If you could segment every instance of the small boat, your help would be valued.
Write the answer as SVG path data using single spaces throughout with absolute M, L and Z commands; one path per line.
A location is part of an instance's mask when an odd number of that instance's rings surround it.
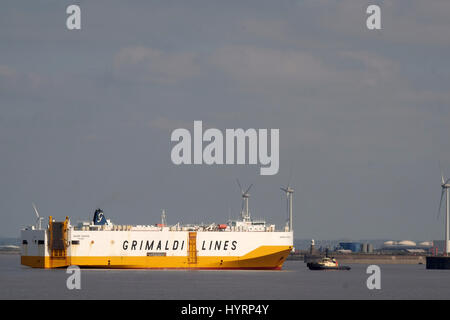
M 321 259 L 321 260 L 313 262 L 309 262 L 307 263 L 307 267 L 311 270 L 349 270 L 352 269 L 348 266 L 339 266 L 339 265 L 336 259 L 327 257 L 325 257 Z

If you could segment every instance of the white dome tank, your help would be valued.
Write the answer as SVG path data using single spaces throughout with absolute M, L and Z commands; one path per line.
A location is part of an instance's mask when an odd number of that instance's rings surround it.
M 398 245 L 405 246 L 416 246 L 416 243 L 412 241 L 408 240 L 403 240 L 399 242 Z

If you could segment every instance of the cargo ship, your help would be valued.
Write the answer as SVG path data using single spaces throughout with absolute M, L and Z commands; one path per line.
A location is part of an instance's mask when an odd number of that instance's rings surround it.
M 117 225 L 108 220 L 101 209 L 96 209 L 92 221 L 72 225 L 68 216 L 62 221 L 55 221 L 50 215 L 47 226 L 41 227 L 42 221 L 35 206 L 34 207 L 38 219 L 36 224 L 21 230 L 21 265 L 39 268 L 60 268 L 72 265 L 88 268 L 168 269 L 257 269 L 280 270 L 287 257 L 293 249 L 292 208 L 292 200 L 293 188 L 282 188 L 287 196 L 289 215 L 286 225 L 282 230 L 277 230 L 273 224 L 268 224 L 262 220 L 258 221 L 251 219 L 248 208 L 249 188 L 242 195 L 244 207 L 240 218 L 224 224 L 194 225 L 167 225 L 164 210 L 160 223 L 152 225 Z

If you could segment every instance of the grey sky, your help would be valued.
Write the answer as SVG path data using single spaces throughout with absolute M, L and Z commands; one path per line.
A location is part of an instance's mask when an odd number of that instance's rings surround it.
M 351 1 L 345 0 L 251 1 L 112 1 L 3 1 L 0 17 L 0 236 L 17 236 L 21 227 L 35 222 L 31 201 L 36 202 L 41 214 L 61 219 L 68 215 L 74 221 L 91 218 L 95 207 L 101 206 L 114 222 L 126 224 L 145 224 L 159 222 L 161 208 L 167 209 L 168 223 L 223 222 L 239 213 L 241 201 L 235 180 L 238 176 L 243 184 L 255 183 L 249 205 L 254 217 L 264 217 L 280 226 L 285 223 L 286 209 L 279 186 L 286 183 L 293 168 L 295 238 L 346 238 L 439 239 L 443 237 L 444 224 L 436 219 L 440 193 L 438 160 L 450 176 L 450 44 L 450 1 Z M 182 127 L 192 130 L 193 120 L 202 120 L 205 127 L 226 128 L 280 128 L 280 172 L 274 176 L 259 176 L 259 166 L 174 166 L 170 159 L 172 130 Z M 365 9 L 369 3 L 381 5 L 382 31 L 370 31 L 365 28 Z M 68 31 L 65 26 L 66 6 L 80 3 L 82 14 L 82 31 Z

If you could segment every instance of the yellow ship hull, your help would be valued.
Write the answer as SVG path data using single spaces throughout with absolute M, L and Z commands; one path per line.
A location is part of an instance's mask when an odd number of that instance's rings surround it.
M 247 269 L 280 270 L 284 262 L 292 249 L 292 246 L 262 246 L 242 256 L 197 256 L 195 261 L 190 260 L 188 256 L 68 256 L 64 257 L 34 256 L 21 256 L 21 263 L 23 265 L 38 268 L 55 268 L 66 267 L 72 265 L 76 265 L 80 267 L 91 268 L 142 269 Z

